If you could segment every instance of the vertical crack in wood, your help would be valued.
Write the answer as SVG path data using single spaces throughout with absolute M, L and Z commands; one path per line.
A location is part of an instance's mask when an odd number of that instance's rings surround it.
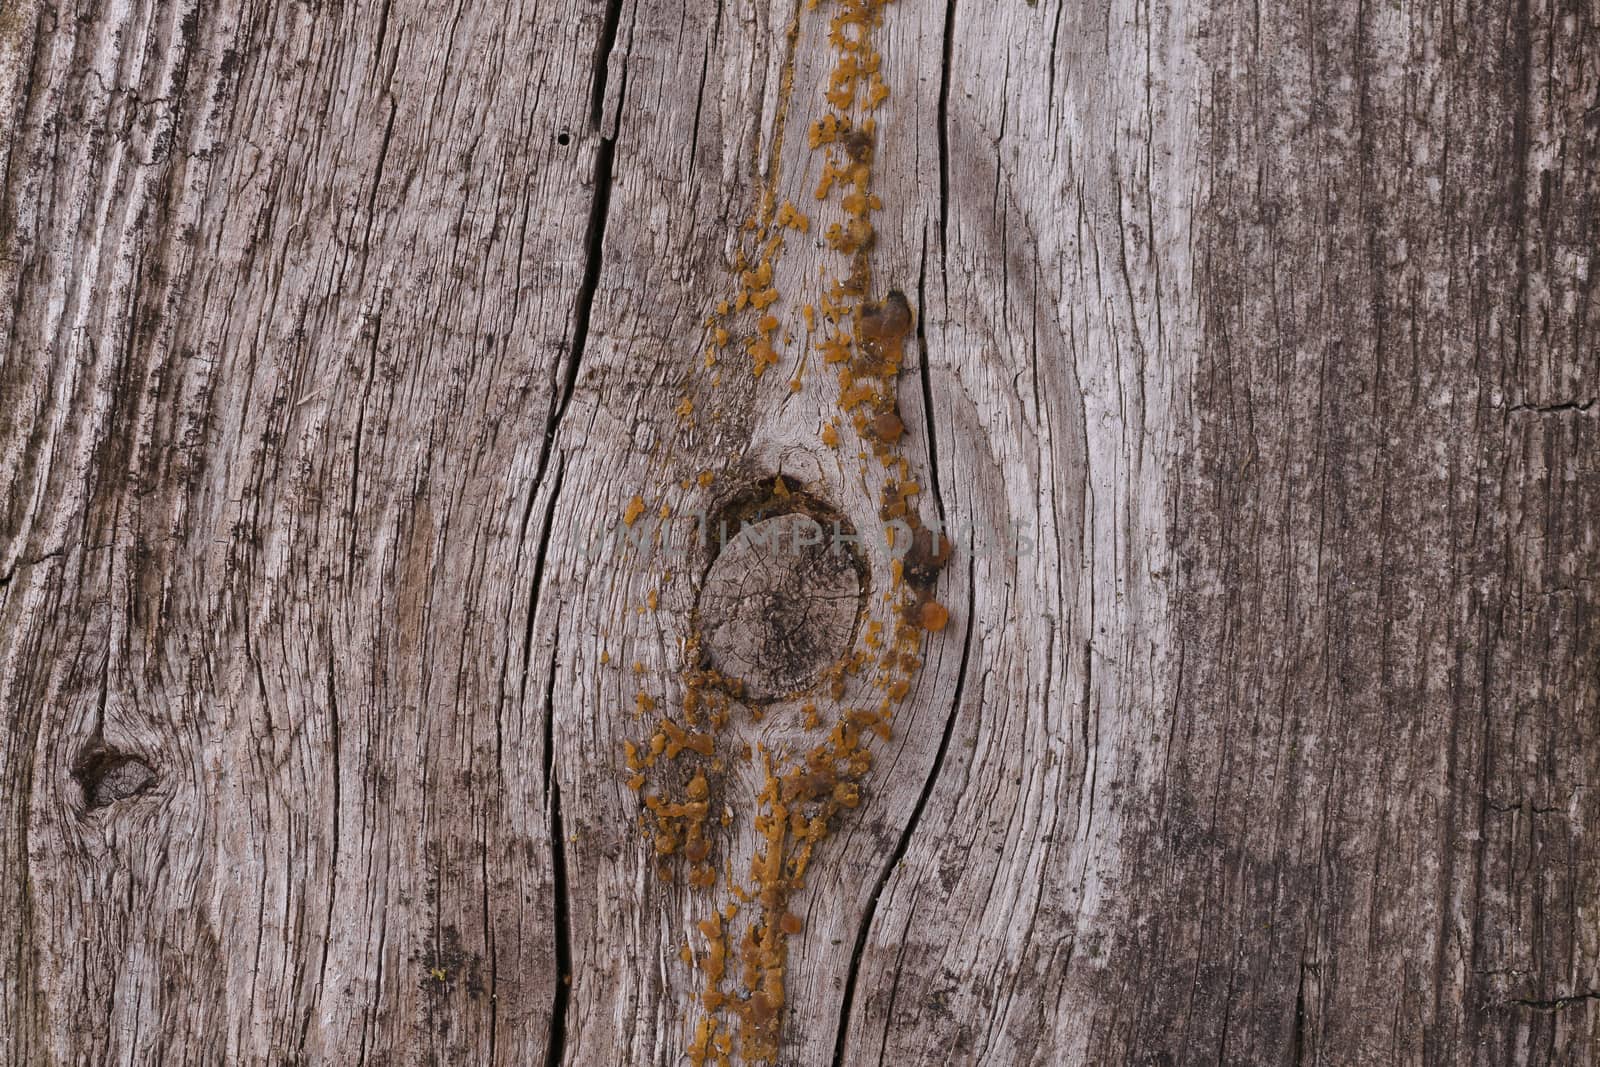
M 556 650 L 553 645 L 548 672 L 546 695 L 545 770 L 552 859 L 554 910 L 554 935 L 556 962 L 555 985 L 545 1067 L 559 1067 L 563 1060 L 566 1041 L 567 1012 L 570 996 L 571 957 L 570 950 L 570 920 L 564 834 L 559 786 L 553 771 L 553 728 Z
M 551 845 L 554 942 L 556 971 L 545 1063 L 553 1067 L 559 1064 L 565 1047 L 566 1014 L 569 994 L 566 977 L 570 972 L 568 893 L 559 789 L 554 766 L 554 693 L 558 646 L 552 643 L 545 681 L 543 732 L 543 785 L 549 817 L 548 834 Z M 534 643 L 538 604 L 543 586 L 555 511 L 564 484 L 565 460 L 557 467 L 534 560 L 524 638 L 524 653 L 519 706 L 526 709 L 526 692 Z M 530 492 L 529 508 L 531 514 L 538 482 Z
M 947 243 L 946 238 L 949 208 L 949 146 L 948 135 L 949 113 L 949 92 L 953 53 L 953 34 L 956 5 L 956 0 L 948 0 L 945 17 L 940 83 L 937 107 L 937 140 L 939 159 L 940 194 L 939 201 L 940 217 L 941 259 L 945 258 Z
M 1513 118 L 1511 161 L 1512 167 L 1510 198 L 1513 205 L 1512 238 L 1517 257 L 1516 276 L 1514 348 L 1518 366 L 1522 366 L 1528 326 L 1528 266 L 1529 244 L 1527 240 L 1529 171 L 1536 167 L 1532 133 L 1535 59 L 1529 0 L 1518 0 L 1513 18 L 1516 72 L 1519 90 Z
M 548 1067 L 558 1067 L 565 1050 L 570 966 L 568 889 L 559 788 L 554 768 L 554 686 L 557 647 L 552 646 L 546 681 L 543 734 L 543 784 L 549 816 L 548 836 L 551 844 L 554 942 L 556 969 L 546 1056 Z M 600 275 L 601 253 L 608 211 L 612 166 L 612 142 L 602 137 L 596 153 L 594 191 L 586 240 L 585 274 L 575 304 L 573 339 L 559 400 L 553 398 L 539 460 L 522 523 L 523 542 L 549 462 L 555 439 L 575 386 L 577 372 L 587 340 L 591 311 Z M 524 637 L 524 652 L 518 705 L 525 708 L 538 608 L 547 563 L 555 512 L 564 484 L 565 460 L 557 466 L 534 559 Z M 491 1045 L 494 1041 L 493 1014 L 491 1018 Z M 497 721 L 497 745 L 502 734 Z
M 555 944 L 557 969 L 546 1061 L 547 1067 L 559 1067 L 563 1061 L 566 1042 L 567 1014 L 570 997 L 570 977 L 569 914 L 559 786 L 552 786 L 550 806 L 552 833 L 552 853 L 555 876 Z
M 591 123 L 598 131 L 602 124 L 608 79 L 610 56 L 614 48 L 619 26 L 622 0 L 608 0 L 602 30 L 596 46 L 590 112 Z
M 387 158 L 391 148 L 398 110 L 398 100 L 385 90 L 388 98 L 389 110 L 367 199 L 367 208 L 362 247 L 363 254 L 362 263 L 363 273 L 370 260 L 367 255 L 371 248 L 372 231 L 376 215 L 376 203 Z M 373 341 L 376 349 L 376 334 Z
M 535 556 L 525 636 L 522 694 L 525 699 L 528 673 L 530 667 L 538 605 L 542 589 L 552 530 L 555 507 L 564 483 L 565 461 L 557 470 L 540 542 Z M 556 647 L 552 644 L 551 661 L 547 672 L 544 729 L 544 768 L 543 787 L 548 800 L 554 781 L 554 759 L 553 736 L 555 655 Z
M 349 526 L 346 549 L 346 584 L 353 583 L 357 556 L 357 539 L 363 434 L 366 410 L 372 387 L 377 377 L 379 345 L 382 323 L 381 313 L 374 316 L 368 366 L 360 403 L 357 410 L 352 442 L 350 483 L 347 501 Z M 390 129 L 385 134 L 385 155 L 393 124 L 393 105 L 391 105 Z M 369 201 L 368 228 L 370 233 L 372 206 Z M 332 664 L 330 660 L 330 702 L 332 698 L 331 685 Z M 375 198 L 377 182 L 375 177 L 373 191 Z M 380 158 L 379 169 L 381 173 L 382 163 Z
M 555 504 L 559 500 L 564 480 L 565 464 L 564 458 L 556 472 L 534 560 L 532 581 L 525 624 L 522 676 L 519 685 L 519 706 L 525 707 L 539 597 L 552 530 Z M 523 518 L 520 544 L 526 544 L 527 527 L 537 500 L 538 490 L 543 479 L 540 473 L 532 486 Z M 547 718 L 544 789 L 548 793 L 550 779 L 549 722 Z M 501 756 L 500 748 L 503 744 L 503 731 L 497 718 L 497 758 Z
M 378 25 L 373 52 L 374 58 L 372 69 L 374 76 L 379 68 L 384 52 L 392 6 L 392 0 L 383 0 L 379 14 Z M 391 72 L 395 68 L 391 62 Z
M 341 723 L 336 694 L 333 648 L 330 640 L 327 653 L 325 682 L 328 710 L 332 765 L 332 815 L 331 848 L 325 910 L 324 931 L 315 1000 L 307 1007 L 301 1030 L 300 1055 L 306 1057 L 315 1006 L 321 1001 L 325 985 L 337 891 L 340 843 L 341 783 L 342 774 L 341 759 L 342 746 Z
M 877 903 L 890 875 L 904 858 L 935 784 L 940 778 L 962 701 L 970 658 L 975 610 L 975 556 L 968 555 L 967 617 L 968 621 L 950 711 L 946 718 L 933 764 L 896 846 L 880 872 L 866 905 L 852 952 L 843 990 L 832 1067 L 842 1067 L 852 1006 L 867 937 L 876 915 Z
M 1297 989 L 1291 1040 L 1292 1058 L 1291 1063 L 1292 1067 L 1303 1067 L 1305 1052 L 1305 981 L 1306 963 L 1302 956 Z
M 593 180 L 594 192 L 586 233 L 584 274 L 574 304 L 574 319 L 571 345 L 559 389 L 553 393 L 534 481 L 535 489 L 542 483 L 560 424 L 569 406 L 588 341 L 592 311 L 601 273 L 604 237 L 608 220 L 613 169 L 614 140 L 602 137 L 597 145 Z
M 879 874 L 858 926 L 841 999 L 832 1064 L 837 1067 L 843 1063 L 855 993 L 867 939 L 876 915 L 877 903 L 891 873 L 903 859 L 934 785 L 940 777 L 964 691 L 970 653 L 975 603 L 975 560 L 969 557 L 967 629 L 955 689 L 933 764 L 892 855 Z M 947 234 L 949 211 L 949 93 L 953 53 L 953 35 L 956 0 L 946 0 L 937 113 L 937 142 L 939 162 L 939 227 L 941 264 L 947 257 Z M 941 523 L 945 517 L 939 472 L 925 324 L 927 247 L 924 241 L 917 284 L 916 333 L 918 344 L 918 373 L 928 439 L 929 470 Z
M 482 928 L 482 934 L 488 958 L 489 971 L 488 996 L 489 1025 L 487 1034 L 489 1047 L 486 1062 L 492 1067 L 497 1061 L 498 1016 L 497 955 L 497 944 L 494 934 L 490 898 L 490 873 L 488 859 L 490 852 L 488 821 L 484 820 L 479 837 Z
M 559 788 L 554 766 L 554 697 L 558 646 L 552 643 L 545 681 L 543 732 L 543 785 L 549 817 L 548 832 L 551 845 L 554 942 L 556 961 L 556 972 L 546 1056 L 546 1063 L 553 1067 L 561 1062 L 566 1040 L 566 1017 L 569 994 L 567 979 L 570 969 L 568 892 Z M 519 706 L 525 709 L 538 606 L 544 581 L 556 506 L 564 486 L 565 460 L 557 466 L 534 561 L 525 628 L 522 677 L 519 689 Z M 537 490 L 537 481 L 529 497 L 528 514 L 532 511 Z M 524 516 L 524 532 L 529 518 Z
M 927 442 L 927 451 L 934 502 L 942 527 L 945 521 L 945 515 L 938 460 L 937 435 L 935 425 L 930 374 L 928 362 L 928 348 L 925 328 L 927 241 L 924 237 L 917 284 L 917 305 L 915 309 L 915 331 L 917 340 L 918 366 Z M 944 534 L 942 528 L 935 533 Z
M 1530 293 L 1529 190 L 1536 171 L 1544 178 L 1550 177 L 1535 157 L 1543 151 L 1533 131 L 1535 119 L 1535 47 L 1530 0 L 1518 0 L 1512 20 L 1519 91 L 1513 117 L 1511 156 L 1512 240 L 1516 257 L 1516 289 L 1512 309 L 1514 366 L 1525 367 L 1530 324 L 1538 318 Z M 1465 984 L 1462 1000 L 1465 1018 L 1480 1018 L 1483 1010 L 1485 957 L 1491 938 L 1484 935 L 1488 874 L 1486 864 L 1489 854 L 1489 789 L 1495 734 L 1492 724 L 1490 679 L 1504 621 L 1503 605 L 1484 649 L 1481 711 L 1483 716 L 1483 739 L 1479 781 L 1485 784 L 1479 795 L 1475 838 L 1476 866 L 1472 922 L 1471 971 L 1478 979 Z M 1541 192 L 1541 215 L 1547 210 L 1548 197 Z
M 689 143 L 689 176 L 693 176 L 698 155 L 700 127 L 707 79 L 712 51 L 715 41 L 709 41 L 703 59 L 702 69 L 697 90 L 691 137 Z

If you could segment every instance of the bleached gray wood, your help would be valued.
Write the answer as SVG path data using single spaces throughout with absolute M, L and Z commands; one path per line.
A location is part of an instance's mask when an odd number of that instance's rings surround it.
M 528 604 L 551 486 L 544 454 L 573 358 L 599 139 L 590 127 L 592 64 L 603 22 L 554 10 L 423 5 L 9 4 L 5 13 L 4 401 L 0 661 L 6 824 L 0 856 L 7 944 L 0 1054 L 5 1063 L 538 1062 L 546 1054 L 556 976 L 541 696 L 525 687 Z M 142 792 L 94 809 L 73 771 L 101 745 L 146 764 L 155 778 Z
M 822 247 L 817 155 L 805 142 L 830 65 L 824 8 L 788 3 L 539 5 L 128 3 L 71 10 L 33 1 L 0 12 L 0 685 L 3 1063 L 683 1063 L 700 980 L 677 953 L 725 893 L 660 878 L 621 751 L 653 729 L 638 694 L 672 709 L 710 555 L 689 518 L 782 473 L 862 530 L 869 607 L 890 569 L 877 518 L 883 472 L 821 442 L 836 388 L 813 354 L 793 392 L 794 354 L 753 380 L 736 350 L 703 368 L 706 325 L 763 182 L 813 216 L 776 265 L 786 325 L 841 258 Z M 1589 1064 L 1600 1052 L 1598 637 L 1595 274 L 1600 265 L 1600 15 L 1588 5 L 1248 7 L 1229 3 L 898 3 L 877 35 L 892 96 L 880 114 L 875 291 L 904 290 L 919 324 L 897 390 L 922 517 L 944 519 L 959 543 L 933 594 L 951 607 L 852 811 L 817 853 L 790 952 L 783 1064 Z M 805 744 L 798 697 L 734 716 L 720 738 L 723 857 L 747 868 L 761 774 L 740 748 Z

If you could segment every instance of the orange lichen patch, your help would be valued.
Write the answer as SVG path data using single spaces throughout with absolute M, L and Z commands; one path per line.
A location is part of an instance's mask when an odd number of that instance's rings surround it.
M 825 318 L 832 324 L 837 324 L 850 315 L 851 311 L 849 306 L 834 299 L 834 294 L 826 292 L 821 295 L 819 302 L 820 308 Z
M 931 600 L 922 604 L 919 614 L 919 618 L 922 628 L 929 631 L 939 631 L 945 628 L 949 620 L 949 613 L 947 609 L 936 601 Z
M 624 511 L 623 518 L 625 525 L 631 527 L 643 513 L 645 509 L 645 503 L 640 496 L 636 495 L 631 498 Z
M 816 188 L 813 194 L 816 200 L 823 201 L 827 199 L 835 183 L 849 177 L 849 172 L 836 166 L 830 159 L 829 161 L 825 162 Z
M 839 364 L 847 362 L 850 358 L 851 352 L 851 340 L 843 334 L 837 334 L 832 336 L 825 337 L 819 342 L 818 347 L 824 362 L 828 364 Z
M 828 243 L 835 251 L 850 254 L 869 249 L 874 238 L 874 231 L 871 223 L 861 218 L 852 218 L 842 225 L 838 223 L 831 224 L 825 232 L 825 237 Z
M 746 290 L 761 290 L 770 287 L 773 279 L 773 266 L 770 259 L 764 259 L 754 269 L 743 272 L 740 276 L 740 281 Z
M 885 102 L 891 94 L 888 87 L 882 80 L 878 72 L 874 71 L 870 76 L 867 94 L 864 106 L 870 110 L 875 110 Z
M 714 912 L 711 918 L 699 923 L 699 930 L 709 944 L 702 960 L 706 981 L 702 1002 L 708 1012 L 714 1012 L 722 1006 L 724 999 L 720 986 L 726 970 L 727 954 L 727 942 L 722 917 Z M 718 1067 L 730 1065 L 731 1035 L 710 1015 L 700 1017 L 687 1052 L 690 1060 L 696 1067 L 703 1067 L 714 1055 Z
M 901 419 L 892 412 L 884 412 L 875 417 L 869 425 L 872 434 L 880 440 L 891 444 L 897 442 L 903 433 L 905 428 Z
M 759 379 L 767 368 L 776 364 L 779 358 L 772 345 L 764 339 L 757 339 L 751 343 L 748 350 L 752 360 L 752 374 Z
M 839 407 L 848 412 L 866 403 L 876 403 L 882 396 L 880 389 L 870 381 L 856 382 L 847 370 L 841 373 L 840 381 L 841 389 Z
M 849 117 L 828 113 L 811 125 L 809 132 L 809 146 L 813 149 L 837 142 L 843 133 L 846 133 L 852 128 Z
M 713 482 L 715 478 L 714 472 L 707 470 L 699 473 L 696 480 L 702 488 L 709 487 Z
M 706 980 L 700 997 L 706 1013 L 697 1026 L 691 1059 L 718 1045 L 707 1036 L 726 1031 L 715 1018 L 726 1010 L 739 1020 L 739 1051 L 746 1062 L 770 1062 L 777 1054 L 780 1018 L 786 1001 L 785 978 L 788 939 L 802 932 L 805 923 L 786 906 L 793 893 L 800 891 L 815 847 L 827 836 L 829 822 L 838 811 L 856 806 L 861 798 L 855 781 L 871 767 L 870 755 L 860 748 L 861 729 L 842 719 L 824 742 L 808 752 L 802 764 L 780 775 L 774 768 L 770 753 L 763 752 L 765 783 L 757 800 L 756 830 L 759 844 L 749 872 L 753 893 L 732 885 L 735 896 L 760 903 L 760 912 L 745 928 L 738 941 L 738 981 L 746 993 L 726 992 L 729 934 L 725 924 L 736 914 L 732 907 L 699 923 L 708 946 L 699 959 Z M 646 803 L 658 815 L 657 852 L 679 848 L 692 860 L 702 855 L 690 825 L 660 824 L 661 818 L 694 817 L 702 782 L 690 779 L 684 804 Z M 874 713 L 857 713 L 857 717 L 876 718 Z
M 809 231 L 810 225 L 809 217 L 797 209 L 791 201 L 785 200 L 779 208 L 776 217 L 776 225 L 803 233 Z
M 735 809 L 716 795 L 725 761 L 717 756 L 717 738 L 736 710 L 759 722 L 763 708 L 742 703 L 737 684 L 708 670 L 692 636 L 685 645 L 682 706 L 663 716 L 647 745 L 626 746 L 630 785 L 641 792 L 642 814 L 663 878 L 682 868 L 691 886 L 710 887 L 725 877 L 725 897 L 756 905 L 736 929 L 732 904 L 700 924 L 704 950 L 681 953 L 705 977 L 688 1057 L 695 1065 L 732 1063 L 736 1043 L 743 1063 L 775 1062 L 786 1001 L 788 941 L 806 928 L 791 905 L 836 817 L 863 803 L 863 781 L 873 766 L 872 745 L 892 736 L 891 714 L 909 695 L 926 633 L 927 593 L 949 547 L 919 523 L 895 392 L 913 322 L 908 302 L 896 291 L 873 303 L 871 255 L 879 235 L 872 219 L 885 205 L 872 189 L 878 130 L 870 111 L 889 97 L 872 37 L 887 0 L 835 0 L 828 32 L 837 54 L 826 84 L 827 109 L 808 125 L 810 144 L 821 156 L 816 198 L 838 205 L 834 218 L 818 225 L 826 244 L 845 259 L 843 269 L 821 267 L 815 302 L 799 304 L 807 349 L 814 342 L 823 364 L 838 368 L 837 406 L 859 434 L 864 476 L 874 455 L 886 471 L 879 502 L 885 536 L 913 541 L 904 559 L 893 558 L 881 616 L 865 621 L 856 648 L 828 668 L 816 688 L 833 701 L 826 718 L 814 702 L 801 706 L 802 721 L 815 744 L 798 755 L 761 751 L 764 782 L 751 814 L 758 843 L 744 886 L 725 857 L 717 858 L 708 826 L 732 826 Z M 707 366 L 737 337 L 755 376 L 788 358 L 794 367 L 788 387 L 799 390 L 809 351 L 788 357 L 797 325 L 781 326 L 774 266 L 787 232 L 809 232 L 811 220 L 777 195 L 777 182 L 768 176 L 734 255 L 735 288 L 708 319 Z M 828 448 L 841 448 L 839 418 L 823 418 L 820 437 Z M 779 479 L 770 493 L 775 503 L 797 489 Z M 844 706 L 846 691 L 862 688 L 873 697 Z M 780 114 L 785 107 L 792 75 L 786 68 L 780 88 Z M 741 759 L 755 758 L 746 744 L 725 746 Z M 709 471 L 697 479 L 703 489 L 712 483 Z
M 899 518 L 914 519 L 915 514 L 910 505 L 910 498 L 920 494 L 920 484 L 913 481 L 898 481 L 890 480 L 884 488 L 879 511 L 880 517 L 886 521 Z
M 667 739 L 665 752 L 668 759 L 675 758 L 686 749 L 708 757 L 712 755 L 714 748 L 713 738 L 709 734 L 685 731 L 670 719 L 662 719 L 661 730 Z
M 640 692 L 636 694 L 635 702 L 636 710 L 640 713 L 646 713 L 654 710 L 657 705 L 654 699 L 644 692 Z
M 859 217 L 863 217 L 870 212 L 882 208 L 882 202 L 876 195 L 859 192 L 852 192 L 843 197 L 841 205 L 847 213 Z
M 829 77 L 829 87 L 824 98 L 835 108 L 843 112 L 855 104 L 857 91 L 862 81 L 877 71 L 881 64 L 881 57 L 875 52 L 866 52 L 865 25 L 871 14 L 847 10 L 836 16 L 830 38 L 840 50 L 839 58 Z

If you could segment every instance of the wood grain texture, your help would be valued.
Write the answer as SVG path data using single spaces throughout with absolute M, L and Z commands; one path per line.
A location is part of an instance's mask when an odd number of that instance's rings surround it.
M 1141 870 L 1167 869 L 1165 909 L 1190 908 L 1147 941 L 1146 989 L 1192 988 L 1188 1004 L 1144 998 L 1139 1046 L 1212 1046 L 1227 1058 L 1260 1059 L 1289 1044 L 1303 1063 L 1592 1063 L 1597 1053 L 1597 818 L 1595 551 L 1600 500 L 1594 451 L 1600 371 L 1594 280 L 1600 181 L 1595 95 L 1600 90 L 1599 13 L 1593 5 L 1519 4 L 1466 13 L 1447 5 L 1395 8 L 1330 6 L 1252 19 L 1250 7 L 1219 7 L 1210 46 L 1220 71 L 1205 123 L 1215 160 L 1201 276 L 1207 341 L 1195 379 L 1196 463 L 1185 470 L 1176 511 L 1184 525 L 1188 648 L 1180 697 L 1193 726 L 1179 731 L 1164 799 L 1167 842 L 1147 851 Z
M 955 526 L 984 532 L 970 548 L 964 681 L 923 818 L 885 882 L 863 956 L 846 1063 L 1136 1063 L 1103 1032 L 1123 1011 L 1120 910 L 1148 892 L 1123 871 L 1122 859 L 1167 770 L 1162 753 L 1176 715 L 1171 486 L 1188 417 L 1181 393 L 1199 341 L 1192 244 L 1195 206 L 1201 194 L 1194 12 L 1116 3 L 1099 9 L 1014 5 L 996 9 L 958 2 L 949 7 L 937 239 L 930 250 L 927 341 L 943 503 Z M 1137 907 L 1131 923 L 1160 923 L 1162 913 Z
M 862 629 L 886 614 L 893 564 L 879 505 L 889 474 L 846 420 L 829 446 L 839 388 L 800 312 L 845 265 L 826 243 L 821 154 L 807 142 L 834 60 L 827 2 L 474 4 L 130 1 L 72 8 L 31 0 L 0 11 L 0 744 L 1 1063 L 683 1064 L 704 979 L 679 956 L 758 855 L 759 750 L 805 745 L 804 693 L 735 707 L 709 758 L 719 885 L 707 891 L 661 871 L 622 752 L 683 704 L 705 577 L 716 551 L 693 523 L 781 476 L 862 535 Z M 1583 1 L 1409 5 L 896 1 L 873 36 L 890 96 L 877 115 L 874 295 L 903 290 L 917 323 L 896 388 L 917 512 L 957 542 L 932 591 L 948 608 L 866 777 L 793 898 L 781 1064 L 1587 1065 L 1600 1057 L 1600 614 L 1600 344 L 1600 10 Z M 706 367 L 707 316 L 729 295 L 764 195 L 810 213 L 774 262 L 781 361 L 756 378 L 736 347 Z M 889 681 L 867 669 L 848 699 Z
M 588 128 L 601 18 L 438 6 L 137 3 L 75 10 L 37 3 L 7 10 L 6 258 L 3 595 L 4 911 L 11 917 L 0 1058 L 12 1063 L 531 1062 L 545 1056 L 556 976 L 540 695 L 524 688 L 529 588 L 534 584 L 547 440 L 575 355 L 598 139 Z M 156 775 L 143 793 L 91 811 L 73 769 L 100 746 L 139 757 Z

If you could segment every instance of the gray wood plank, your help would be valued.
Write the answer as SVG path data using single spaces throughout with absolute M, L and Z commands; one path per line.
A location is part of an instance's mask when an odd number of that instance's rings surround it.
M 131 4 L 89 10 L 30 4 L 6 11 L 5 255 L 0 644 L 7 810 L 0 906 L 10 916 L 0 1058 L 12 1063 L 532 1062 L 545 1056 L 557 979 L 540 695 L 525 688 L 528 607 L 551 490 L 545 455 L 574 355 L 600 140 L 591 119 L 602 17 L 463 5 Z
M 1595 263 L 1600 247 L 1600 14 L 1587 5 L 1260 8 L 1212 3 L 610 3 L 582 7 L 133 3 L 79 12 L 34 2 L 0 14 L 0 485 L 1 912 L 7 916 L 0 1059 L 16 1063 L 1587 1064 L 1596 1057 L 1598 683 Z M 801 548 L 752 536 L 818 534 Z

